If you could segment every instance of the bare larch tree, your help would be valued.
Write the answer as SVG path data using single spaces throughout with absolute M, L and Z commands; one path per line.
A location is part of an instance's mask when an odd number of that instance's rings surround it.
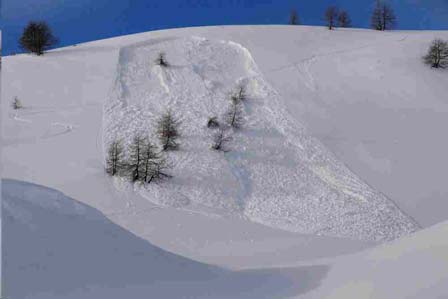
M 226 136 L 225 131 L 222 129 L 218 130 L 213 137 L 213 140 L 212 149 L 219 151 L 227 152 L 228 151 L 225 146 L 226 144 L 232 140 L 232 137 L 228 136 Z
M 394 12 L 391 6 L 387 3 L 380 0 L 376 0 L 376 4 L 372 14 L 371 21 L 371 27 L 376 30 L 380 30 L 383 31 L 391 29 L 395 26 L 396 22 L 396 17 Z
M 150 178 L 155 168 L 157 163 L 159 163 L 160 156 L 157 152 L 157 150 L 156 146 L 152 144 L 149 138 L 145 141 L 143 152 L 142 169 L 142 181 L 147 182 Z
M 338 15 L 338 11 L 337 7 L 333 6 L 329 6 L 325 12 L 325 18 L 327 25 L 328 29 L 331 30 L 335 27 Z
M 143 165 L 145 145 L 145 139 L 139 134 L 133 137 L 133 139 L 131 144 L 129 148 L 128 170 L 132 183 L 142 179 L 143 171 Z
M 382 8 L 381 1 L 379 0 L 377 0 L 374 8 L 372 13 L 371 20 L 371 28 L 377 30 L 383 30 L 382 21 Z
M 387 3 L 383 3 L 382 8 L 382 26 L 383 30 L 387 30 L 391 29 L 395 26 L 396 22 L 396 17 L 394 12 L 391 6 Z
M 180 123 L 173 114 L 170 110 L 166 111 L 158 121 L 157 133 L 159 137 L 162 147 L 163 151 L 174 150 L 178 148 L 177 138 L 180 136 L 178 131 Z
M 297 11 L 294 9 L 293 9 L 290 14 L 289 23 L 291 25 L 299 25 L 300 23 L 299 17 Z
M 114 176 L 121 173 L 124 169 L 123 169 L 125 165 L 124 160 L 124 153 L 122 144 L 120 140 L 115 140 L 109 144 L 106 160 L 106 172 L 110 175 Z
M 247 98 L 247 87 L 243 84 L 239 84 L 241 85 L 238 85 L 236 94 L 235 95 L 238 99 L 241 102 L 246 100 Z
M 347 11 L 343 10 L 339 12 L 338 19 L 338 26 L 342 28 L 347 28 L 352 26 L 351 18 L 350 17 Z
M 440 39 L 435 39 L 432 43 L 429 49 L 427 54 L 423 57 L 425 63 L 435 68 L 443 68 L 448 67 L 448 42 L 445 41 Z
M 149 184 L 154 181 L 159 181 L 165 179 L 172 178 L 172 175 L 168 174 L 167 171 L 168 170 L 172 168 L 172 166 L 168 163 L 166 159 L 162 158 L 159 157 L 156 162 L 156 163 L 152 164 L 151 169 L 150 175 L 147 181 L 148 185 Z
M 57 44 L 58 40 L 53 34 L 51 29 L 46 22 L 35 22 L 33 21 L 28 23 L 23 32 L 19 40 L 19 44 L 21 48 L 27 51 L 34 53 L 38 55 L 43 55 L 45 50 L 46 50 Z
M 228 124 L 232 127 L 237 129 L 241 127 L 243 122 L 243 116 L 241 102 L 233 100 L 232 100 L 228 110 L 226 114 L 226 119 Z

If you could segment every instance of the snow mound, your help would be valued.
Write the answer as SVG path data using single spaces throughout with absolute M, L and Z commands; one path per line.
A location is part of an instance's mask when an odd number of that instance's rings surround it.
M 448 221 L 409 236 L 375 248 L 371 250 L 344 258 L 334 264 L 320 288 L 314 292 L 306 295 L 306 298 L 367 298 L 371 299 L 390 298 L 402 299 L 419 298 L 448 298 L 448 237 Z
M 198 262 L 167 252 L 136 236 L 110 221 L 101 213 L 91 207 L 77 202 L 58 191 L 46 187 L 20 181 L 2 180 L 4 244 L 3 253 L 3 294 L 6 299 L 54 299 L 58 298 L 75 299 L 89 299 L 106 298 L 111 299 L 136 298 L 285 298 L 304 293 L 316 287 L 327 271 L 327 266 L 314 266 L 285 269 L 277 269 L 242 271 L 235 272 Z
M 328 151 L 299 123 L 289 115 L 278 94 L 265 80 L 248 50 L 235 42 L 210 40 L 198 37 L 156 39 L 125 47 L 120 50 L 116 79 L 104 107 L 103 122 L 103 143 L 105 148 L 115 138 L 123 139 L 126 145 L 136 133 L 141 132 L 154 136 L 156 123 L 162 112 L 170 109 L 182 119 L 180 150 L 167 154 L 174 166 L 173 172 L 174 178 L 167 183 L 138 188 L 138 192 L 155 203 L 193 209 L 204 209 L 244 216 L 256 222 L 297 232 L 371 240 L 390 240 L 419 229 L 416 223 L 397 208 L 393 202 L 371 188 L 351 172 Z M 208 117 L 215 116 L 222 117 L 229 105 L 229 95 L 241 83 L 247 87 L 248 99 L 243 103 L 245 120 L 242 130 L 230 130 L 233 137 L 228 154 L 210 150 L 212 131 L 205 126 Z M 160 52 L 164 52 L 170 66 L 165 68 L 158 66 L 154 62 Z
M 140 285 L 154 285 L 158 281 L 207 279 L 217 274 L 218 270 L 164 251 L 133 235 L 110 221 L 99 212 L 92 208 L 77 202 L 54 190 L 45 187 L 19 181 L 3 180 L 2 193 L 4 212 L 4 236 L 5 240 L 4 255 L 4 291 L 7 298 L 87 298 L 100 298 L 104 289 L 119 288 L 136 288 Z

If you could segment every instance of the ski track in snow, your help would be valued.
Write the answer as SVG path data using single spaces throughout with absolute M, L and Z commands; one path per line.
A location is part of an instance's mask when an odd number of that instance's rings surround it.
M 292 63 L 279 67 L 273 68 L 275 69 L 268 70 L 268 73 L 278 72 L 290 68 L 298 68 L 300 73 L 304 68 L 308 75 L 312 75 L 309 72 L 309 68 L 312 63 L 316 61 L 317 58 L 321 57 L 325 57 L 352 52 L 368 48 L 379 45 L 379 43 L 372 43 L 361 46 L 353 48 L 343 49 L 332 51 L 320 54 L 314 54 L 309 57 L 303 59 L 298 62 Z M 402 42 L 407 40 L 408 36 L 406 35 L 398 39 L 394 39 L 391 41 L 387 41 L 381 43 L 385 43 L 384 44 L 392 42 Z
M 10 115 L 11 118 L 16 121 L 19 122 L 31 124 L 34 122 L 32 118 L 41 114 L 50 114 L 50 115 L 59 111 L 76 109 L 79 107 L 48 107 L 53 109 L 41 110 L 37 110 L 31 106 L 26 108 L 22 108 L 19 110 L 26 110 L 24 111 L 16 112 Z M 79 125 L 69 123 L 53 122 L 48 123 L 48 128 L 45 133 L 41 137 L 42 139 L 46 139 L 63 135 L 70 133 L 74 130 L 79 128 Z M 57 128 L 60 127 L 66 129 L 63 131 L 52 132 L 53 128 Z M 32 119 L 27 118 L 23 118 L 23 116 L 27 116 Z
M 317 97 L 321 97 L 318 93 L 318 86 L 314 77 L 311 71 L 312 65 L 321 57 L 326 57 L 335 55 L 344 54 L 360 50 L 374 46 L 378 46 L 378 43 L 373 43 L 353 48 L 343 49 L 328 52 L 320 54 L 314 54 L 309 57 L 305 58 L 298 62 L 275 68 L 275 69 L 268 70 L 268 73 L 273 73 L 283 71 L 290 68 L 295 68 L 306 87 L 314 93 Z M 382 43 L 398 42 L 402 42 L 407 40 L 408 36 L 406 35 L 398 39 L 395 39 L 391 41 L 384 42 Z
M 11 117 L 16 121 L 27 123 L 32 123 L 32 121 L 28 119 L 21 118 L 18 114 L 19 113 L 16 113 Z
M 175 166 L 173 180 L 160 185 L 152 184 L 147 187 L 136 187 L 135 191 L 157 204 L 189 209 L 199 205 L 216 211 L 223 210 L 271 226 L 302 233 L 310 233 L 369 240 L 390 240 L 416 230 L 420 226 L 407 216 L 391 201 L 358 178 L 329 152 L 298 123 L 289 116 L 277 92 L 266 82 L 247 49 L 233 42 L 208 40 L 200 37 L 192 37 L 149 41 L 120 49 L 116 80 L 104 105 L 103 124 L 103 147 L 107 146 L 113 138 L 121 138 L 127 146 L 135 133 L 142 132 L 154 136 L 154 129 L 158 116 L 168 108 L 180 116 L 182 123 L 181 147 L 179 151 L 169 153 L 168 157 Z M 249 97 L 244 103 L 245 122 L 242 130 L 232 132 L 233 140 L 228 146 L 232 150 L 224 155 L 210 150 L 211 132 L 205 125 L 208 116 L 223 116 L 228 106 L 229 93 L 242 81 L 246 84 Z M 304 81 L 310 89 L 316 90 L 317 86 L 310 70 L 311 65 L 320 54 L 304 60 L 302 65 L 293 64 L 303 75 Z M 160 51 L 165 51 L 170 67 L 163 68 L 153 63 Z M 340 50 L 322 55 L 338 54 Z

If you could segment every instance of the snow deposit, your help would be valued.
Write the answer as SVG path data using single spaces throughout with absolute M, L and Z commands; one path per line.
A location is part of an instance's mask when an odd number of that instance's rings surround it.
M 155 137 L 156 121 L 164 111 L 170 109 L 182 120 L 180 149 L 167 155 L 174 166 L 172 170 L 174 178 L 168 182 L 141 187 L 136 187 L 136 191 L 157 204 L 195 209 L 213 209 L 215 213 L 239 215 L 264 224 L 296 232 L 370 240 L 390 240 L 416 230 L 419 226 L 396 207 L 394 203 L 368 186 L 341 163 L 294 118 L 290 116 L 277 92 L 267 83 L 248 50 L 235 42 L 205 39 L 200 37 L 167 37 L 145 41 L 120 48 L 116 78 L 104 107 L 103 122 L 103 141 L 105 149 L 113 139 L 122 139 L 128 145 L 133 136 L 140 133 Z M 243 102 L 244 124 L 241 130 L 228 129 L 233 138 L 227 154 L 210 150 L 213 131 L 206 127 L 207 117 L 218 116 L 221 122 L 230 102 L 230 95 L 240 85 L 247 86 L 248 99 Z M 153 63 L 160 52 L 165 52 L 170 67 L 162 67 Z

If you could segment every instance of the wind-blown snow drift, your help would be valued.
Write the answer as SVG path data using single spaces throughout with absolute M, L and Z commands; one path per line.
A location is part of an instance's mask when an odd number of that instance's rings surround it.
M 448 237 L 448 222 L 444 222 L 409 236 L 364 252 L 348 256 L 340 259 L 334 264 L 319 288 L 303 297 L 316 299 L 363 298 L 375 299 L 392 298 L 396 299 L 439 298 L 448 298 Z
M 120 49 L 116 80 L 104 108 L 103 134 L 105 148 L 115 137 L 130 142 L 133 135 L 140 132 L 154 136 L 157 117 L 169 108 L 182 118 L 182 134 L 180 151 L 168 153 L 175 166 L 173 170 L 174 178 L 169 182 L 138 189 L 144 196 L 159 204 L 210 210 L 246 216 L 253 221 L 298 232 L 374 240 L 385 240 L 392 239 L 416 230 L 418 225 L 404 214 L 390 201 L 381 194 L 373 190 L 345 167 L 297 122 L 289 116 L 280 99 L 278 93 L 267 84 L 248 50 L 235 42 L 209 40 L 197 37 L 154 39 Z M 233 141 L 229 146 L 231 151 L 225 154 L 210 150 L 212 132 L 204 126 L 209 116 L 223 116 L 229 104 L 229 94 L 239 84 L 246 84 L 248 91 L 248 98 L 244 105 L 245 122 L 242 130 L 233 132 Z M 155 65 L 154 61 L 160 51 L 165 52 L 171 67 L 165 68 Z
M 7 299 L 47 299 L 56 298 L 91 299 L 106 298 L 110 299 L 137 298 L 286 298 L 303 293 L 316 287 L 327 271 L 328 266 L 315 266 L 281 269 L 242 271 L 235 272 L 198 262 L 167 252 L 136 236 L 107 219 L 103 214 L 93 208 L 75 201 L 60 192 L 46 187 L 24 182 L 11 180 L 3 180 L 4 232 L 4 248 L 3 281 L 4 285 L 3 294 Z

